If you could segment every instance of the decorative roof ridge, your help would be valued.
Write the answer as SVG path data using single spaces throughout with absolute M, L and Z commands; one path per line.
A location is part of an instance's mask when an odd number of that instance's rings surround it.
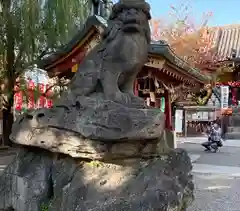
M 208 29 L 213 31 L 221 29 L 220 30 L 238 29 L 240 28 L 240 24 L 227 24 L 229 25 L 217 26 L 208 26 Z
M 202 74 L 198 68 L 191 67 L 191 65 L 187 62 L 178 56 L 171 47 L 165 40 L 160 40 L 158 41 L 151 42 L 150 49 L 150 53 L 152 48 L 153 51 L 154 51 L 154 49 L 165 47 L 167 50 L 167 52 L 164 51 L 163 54 L 170 62 L 174 63 L 182 69 L 187 71 L 188 73 L 197 77 L 199 77 L 199 79 L 203 81 L 208 81 L 212 79 L 209 76 Z M 152 52 L 153 53 L 155 52 Z

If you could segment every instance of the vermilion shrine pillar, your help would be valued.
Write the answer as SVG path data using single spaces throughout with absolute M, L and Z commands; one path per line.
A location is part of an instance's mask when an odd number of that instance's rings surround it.
M 172 124 L 172 115 L 171 102 L 170 95 L 169 91 L 165 90 L 164 94 L 165 100 L 165 119 L 166 117 L 165 124 L 165 128 L 171 130 L 173 129 Z
M 135 79 L 134 84 L 134 95 L 136 96 L 140 95 L 138 93 L 138 79 Z

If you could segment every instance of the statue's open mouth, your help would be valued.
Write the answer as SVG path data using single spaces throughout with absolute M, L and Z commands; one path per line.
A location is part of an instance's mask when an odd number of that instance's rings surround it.
M 131 19 L 129 19 L 124 21 L 124 25 L 123 30 L 126 32 L 139 32 L 140 30 L 140 23 L 137 19 L 133 18 Z
M 125 24 L 123 28 L 124 32 L 132 32 L 130 33 L 136 32 L 140 32 L 141 30 L 140 26 L 137 24 L 127 24 L 126 26 Z

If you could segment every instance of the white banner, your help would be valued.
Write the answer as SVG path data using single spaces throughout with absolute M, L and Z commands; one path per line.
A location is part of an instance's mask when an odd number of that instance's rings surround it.
M 183 131 L 183 110 L 179 110 L 178 108 L 175 112 L 175 132 L 180 133 L 184 132 Z
M 229 93 L 229 86 L 221 86 L 221 108 L 224 109 L 228 108 Z

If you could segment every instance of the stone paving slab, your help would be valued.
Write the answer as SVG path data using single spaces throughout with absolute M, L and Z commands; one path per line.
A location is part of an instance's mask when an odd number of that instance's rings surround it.
M 200 144 L 206 141 L 207 140 L 207 136 L 203 136 L 201 137 L 178 137 L 177 140 L 177 144 L 186 143 Z M 229 147 L 240 147 L 240 139 L 228 139 L 223 142 L 224 146 Z
M 6 167 L 8 165 L 11 163 L 15 156 L 15 153 L 9 153 L 11 154 L 6 153 L 2 154 L 0 152 L 0 175 L 1 173 Z
M 186 149 L 189 153 L 190 154 L 195 154 L 200 155 L 195 162 L 196 163 L 203 164 L 207 164 L 221 166 L 233 166 L 240 167 L 240 148 L 236 147 L 227 147 L 225 146 L 221 148 L 219 152 L 215 153 L 204 152 L 204 148 L 199 144 L 185 143 L 181 144 L 179 144 L 178 147 Z
M 197 137 L 190 140 L 183 142 L 178 141 L 178 147 L 186 149 L 189 153 L 191 158 L 191 154 L 200 156 L 193 164 L 193 171 L 195 187 L 195 200 L 191 206 L 189 207 L 187 211 L 240 211 L 240 150 L 237 140 L 227 140 L 228 145 L 221 148 L 220 152 L 214 153 L 206 153 L 202 147 L 201 147 L 200 143 L 204 141 L 204 137 L 201 138 Z
M 192 163 L 196 162 L 201 156 L 200 154 L 193 154 L 189 153 L 189 157 L 190 157 Z
M 240 167 L 230 166 L 220 166 L 216 165 L 204 164 L 194 163 L 192 172 L 195 173 L 211 175 L 225 176 L 230 177 L 240 177 Z M 240 211 L 240 208 L 239 209 Z
M 194 175 L 195 187 L 195 200 L 191 206 L 189 207 L 187 211 L 240 211 L 240 179 L 216 175 L 208 175 L 210 176 L 202 175 Z

